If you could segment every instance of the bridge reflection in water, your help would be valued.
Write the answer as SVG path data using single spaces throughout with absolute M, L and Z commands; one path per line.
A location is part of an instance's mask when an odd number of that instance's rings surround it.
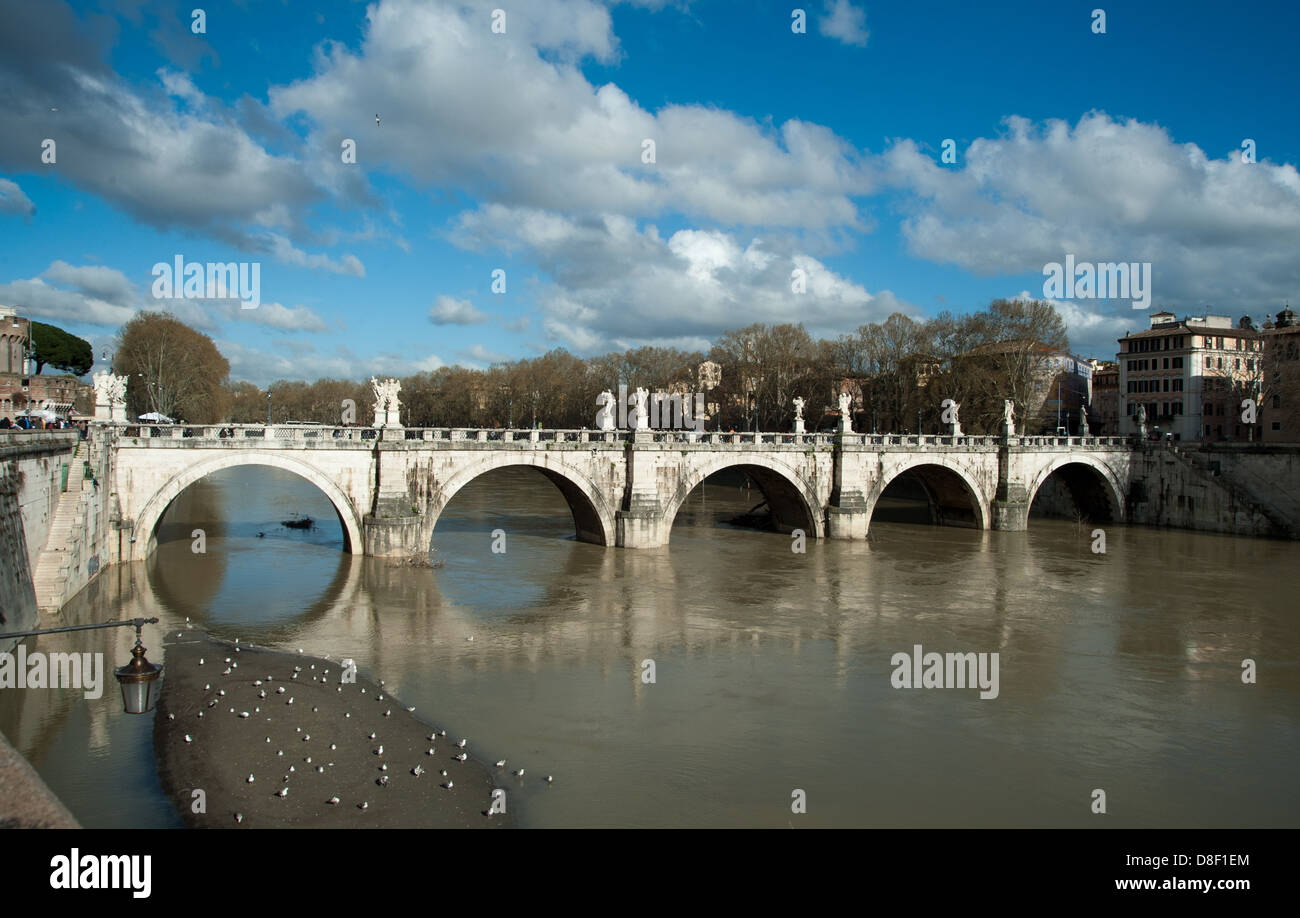
M 506 784 L 522 825 L 1088 826 L 1091 788 L 1108 789 L 1111 825 L 1294 825 L 1300 814 L 1290 767 L 1300 749 L 1300 639 L 1289 580 L 1300 555 L 1297 544 L 1118 526 L 1110 529 L 1107 555 L 1092 554 L 1087 525 L 1037 518 L 1025 534 L 874 521 L 870 540 L 811 540 L 799 555 L 787 533 L 747 531 L 721 523 L 758 503 L 737 481 L 711 481 L 682 502 L 669 545 L 624 553 L 575 540 L 568 502 L 543 477 L 528 469 L 501 469 L 475 479 L 447 504 L 431 542 L 446 566 L 432 571 L 344 553 L 338 528 L 258 538 L 248 527 L 324 508 L 319 492 L 282 471 L 239 467 L 193 485 L 164 517 L 152 561 L 111 570 L 66 613 L 71 616 L 161 615 L 169 628 L 181 628 L 186 615 L 224 637 L 352 658 L 448 731 L 466 735 L 477 754 L 556 776 L 555 785 Z M 134 816 L 101 788 L 141 785 L 124 763 L 140 740 L 107 704 L 93 783 L 84 780 L 86 743 L 82 704 L 22 712 L 23 749 L 86 825 L 129 824 Z M 1001 694 L 989 702 L 963 691 L 893 690 L 890 657 L 919 643 L 927 649 L 1001 653 Z M 196 557 L 189 534 L 198 518 L 221 533 Z M 1242 690 L 1239 661 L 1249 655 L 1271 678 Z M 793 817 L 788 803 L 793 787 L 808 791 L 809 813 Z M 0 727 L 9 730 L 15 717 L 0 692 Z M 507 531 L 506 553 L 492 552 L 492 530 Z M 653 685 L 638 678 L 647 658 L 657 665 Z M 1250 595 L 1247 608 L 1220 602 L 1222 595 Z M 287 503 L 262 507 L 270 493 Z

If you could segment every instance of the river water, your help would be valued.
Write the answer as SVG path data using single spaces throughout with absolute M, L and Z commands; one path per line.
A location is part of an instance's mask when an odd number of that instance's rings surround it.
M 180 495 L 161 522 L 158 551 L 148 562 L 108 569 L 62 612 L 63 624 L 159 614 L 147 645 L 190 621 L 219 637 L 352 659 L 485 760 L 526 768 L 526 778 L 503 777 L 522 827 L 1300 826 L 1300 623 L 1295 596 L 1300 544 L 1107 525 L 1105 555 L 1092 552 L 1091 526 L 1034 517 L 1026 534 L 913 524 L 905 501 L 881 507 L 868 544 L 811 540 L 797 553 L 790 536 L 731 527 L 723 521 L 760 502 L 738 479 L 712 479 L 686 503 L 665 549 L 626 551 L 574 542 L 569 512 L 558 490 L 532 469 L 505 469 L 485 475 L 458 493 L 436 526 L 433 571 L 343 554 L 338 520 L 321 493 L 288 473 L 261 467 L 224 470 Z M 181 821 L 159 787 L 153 763 L 150 718 L 125 715 L 110 675 L 101 700 L 62 690 L 0 691 L 0 726 L 86 826 L 178 826 Z M 893 688 L 893 654 L 923 651 L 999 653 L 997 698 L 981 699 L 978 689 Z M 125 662 L 132 636 L 123 631 L 43 637 L 28 649 L 101 651 L 109 667 Z M 317 520 L 312 531 L 280 526 L 297 513 Z M 1242 683 L 1245 659 L 1256 662 L 1257 683 Z M 1106 815 L 1091 812 L 1096 789 L 1105 791 Z M 791 812 L 797 790 L 806 797 L 806 813 Z M 494 552 L 494 530 L 505 531 L 504 552 Z M 202 529 L 206 551 L 195 553 L 195 529 Z

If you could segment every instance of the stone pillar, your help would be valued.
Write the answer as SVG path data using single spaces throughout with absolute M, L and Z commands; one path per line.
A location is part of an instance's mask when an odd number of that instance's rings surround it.
M 615 513 L 616 546 L 626 548 L 646 548 L 664 546 L 668 541 L 668 527 L 657 482 L 657 472 L 655 460 L 658 450 L 650 430 L 636 430 L 630 437 L 625 450 L 625 459 L 628 472 L 628 485 L 623 507 Z
M 794 422 L 793 434 L 805 434 L 805 420 L 801 417 L 797 417 Z
M 998 482 L 995 500 L 992 502 L 990 527 L 995 530 L 1006 531 L 1026 531 L 1030 500 L 1027 489 L 1027 482 L 1022 468 L 1017 443 L 1013 452 L 1014 437 L 1004 437 L 998 453 Z
M 429 549 L 423 517 L 413 503 L 406 486 L 405 459 L 410 453 L 401 447 L 395 448 L 386 445 L 383 436 L 375 442 L 375 468 L 377 493 L 373 513 L 363 519 L 364 554 L 377 557 L 401 557 Z
M 871 456 L 856 444 L 847 446 L 842 442 L 835 444 L 833 486 L 827 511 L 827 521 L 826 534 L 828 538 L 847 540 L 863 540 L 867 538 L 869 526 L 869 511 L 866 490 L 870 477 L 867 473 L 867 465 Z

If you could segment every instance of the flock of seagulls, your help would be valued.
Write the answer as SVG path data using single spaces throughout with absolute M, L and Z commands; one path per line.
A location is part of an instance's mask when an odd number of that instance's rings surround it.
M 292 764 L 282 779 L 283 785 L 272 795 L 280 799 L 287 798 L 289 791 L 288 783 L 295 769 Z M 461 751 L 452 757 L 455 761 L 464 762 L 468 760 L 466 750 L 468 743 L 467 739 L 462 738 L 452 744 Z M 375 782 L 380 788 L 387 788 L 390 783 L 387 763 L 380 763 L 379 768 L 380 773 Z M 259 689 L 257 697 L 265 700 L 269 694 L 261 685 L 275 681 L 269 674 L 265 679 L 255 679 L 252 684 Z M 439 769 L 439 775 L 445 779 L 441 786 L 449 791 L 455 787 L 446 769 Z M 427 738 L 432 743 L 446 737 L 446 729 L 432 731 Z M 418 778 L 426 774 L 426 768 L 417 764 L 409 770 L 411 775 Z M 227 693 L 225 689 L 218 689 L 216 697 L 208 702 L 207 708 L 215 707 L 218 698 L 224 698 Z M 234 668 L 239 665 L 226 657 L 224 661 L 228 665 L 222 675 L 231 675 Z M 384 757 L 384 744 L 377 744 L 372 751 L 376 757 Z M 325 802 L 330 806 L 338 805 L 341 801 L 337 795 L 332 795 Z M 310 740 L 310 734 L 305 734 L 299 725 L 294 731 L 302 736 L 303 743 Z M 304 668 L 296 665 L 289 679 L 296 679 Z M 522 778 L 526 771 L 522 767 L 511 771 L 515 777 Z M 282 695 L 287 693 L 286 686 L 276 686 L 275 694 Z M 369 808 L 369 801 L 361 801 L 356 807 L 363 811 Z M 315 769 L 318 774 L 325 774 L 326 765 L 316 764 Z M 494 764 L 497 769 L 505 768 L 507 760 L 501 759 Z M 234 817 L 236 823 L 243 823 L 244 814 L 235 812 Z M 238 714 L 239 719 L 250 719 L 250 712 L 243 711 Z M 252 784 L 256 781 L 255 775 L 250 772 L 245 783 Z M 431 756 L 436 755 L 436 748 L 430 745 L 425 754 Z M 194 738 L 189 734 L 184 734 L 185 743 L 194 743 Z M 373 742 L 378 738 L 376 732 L 369 732 L 368 739 Z M 383 712 L 383 718 L 391 717 L 392 711 L 390 707 Z M 312 756 L 305 756 L 304 764 L 313 765 Z M 553 776 L 547 775 L 544 780 L 549 786 L 553 781 Z M 327 682 L 328 670 L 323 670 L 322 682 Z M 294 697 L 290 696 L 285 703 L 291 706 L 294 702 Z M 205 693 L 211 690 L 211 683 L 203 685 Z M 383 693 L 378 693 L 375 700 L 384 701 Z M 414 706 L 405 706 L 408 713 L 414 713 Z M 338 744 L 330 743 L 329 750 L 335 751 Z M 283 757 L 284 753 L 282 749 L 276 752 L 276 757 Z M 205 658 L 199 657 L 199 665 L 205 665 Z M 235 653 L 241 652 L 236 640 Z M 196 715 L 201 718 L 205 715 L 200 710 Z M 351 712 L 345 712 L 345 718 L 351 718 Z M 169 719 L 175 720 L 175 714 L 169 714 Z M 266 736 L 266 742 L 271 743 L 271 736 Z M 255 707 L 255 712 L 260 713 L 260 707 Z M 316 665 L 311 663 L 310 668 L 314 670 Z M 235 714 L 235 708 L 231 707 L 230 712 Z M 361 694 L 367 693 L 363 686 Z M 313 713 L 320 709 L 313 707 Z M 338 691 L 343 691 L 340 684 Z M 380 680 L 381 687 L 385 684 Z

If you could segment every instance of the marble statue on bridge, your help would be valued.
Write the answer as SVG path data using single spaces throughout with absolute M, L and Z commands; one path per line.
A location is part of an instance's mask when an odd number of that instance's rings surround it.
M 605 390 L 596 397 L 596 403 L 601 409 L 597 414 L 597 429 L 604 431 L 612 431 L 616 429 L 615 413 L 616 399 L 611 390 Z
M 960 424 L 959 415 L 960 404 L 953 400 L 951 406 L 951 419 L 952 428 L 951 435 L 954 437 L 959 437 L 963 435 Z
M 106 370 L 93 375 L 93 384 L 96 398 L 95 405 L 95 416 L 97 420 L 123 422 L 127 420 L 125 412 L 125 397 L 128 380 L 127 376 L 117 376 Z
M 841 391 L 838 396 L 838 405 L 840 418 L 838 426 L 839 433 L 843 434 L 852 433 L 852 422 L 851 405 L 852 397 L 850 393 L 846 391 Z
M 393 378 L 382 380 L 371 377 L 370 381 L 376 400 L 374 406 L 375 416 L 374 427 L 401 427 L 400 418 L 400 403 L 398 396 L 401 386 L 400 381 Z
M 1087 411 L 1084 407 L 1081 412 L 1079 436 L 1084 437 L 1091 436 L 1088 421 Z
M 649 398 L 649 392 L 646 388 L 638 387 L 631 397 L 631 426 L 634 431 L 649 429 L 649 414 L 648 410 Z
M 1004 406 L 1003 429 L 1003 435 L 1008 437 L 1015 436 L 1015 424 L 1014 420 L 1015 406 L 1013 399 L 1004 399 Z
M 794 427 L 793 433 L 797 434 L 801 434 L 805 432 L 805 422 L 803 414 L 803 410 L 806 403 L 804 399 L 800 397 L 795 397 L 792 402 L 795 410 Z
M 1144 405 L 1139 404 L 1136 412 L 1135 419 L 1136 431 L 1139 438 L 1146 441 L 1148 434 L 1148 422 L 1147 413 Z

